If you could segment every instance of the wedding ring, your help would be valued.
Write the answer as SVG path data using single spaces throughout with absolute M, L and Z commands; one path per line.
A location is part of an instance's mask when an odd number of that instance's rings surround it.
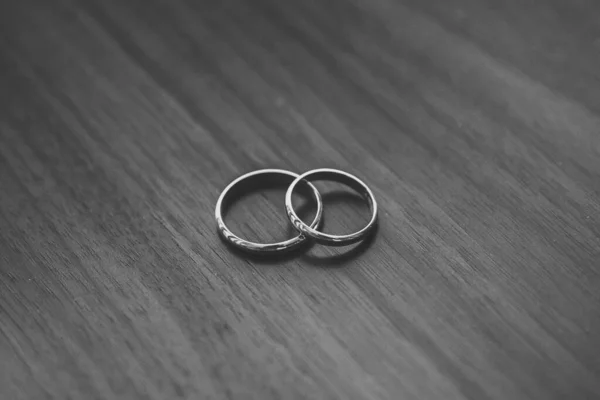
M 361 241 L 366 238 L 376 225 L 377 220 L 378 208 L 377 203 L 372 192 L 368 186 L 358 178 L 348 173 L 338 170 L 337 169 L 318 169 L 307 172 L 297 177 L 291 184 L 286 192 L 285 201 L 286 211 L 289 218 L 296 229 L 303 234 L 315 240 L 317 243 L 332 246 L 343 246 L 352 244 Z M 328 234 L 318 231 L 316 226 L 310 226 L 303 222 L 297 215 L 293 207 L 292 200 L 292 195 L 298 183 L 302 181 L 314 181 L 329 180 L 345 184 L 355 190 L 364 197 L 368 204 L 371 211 L 372 217 L 366 226 L 359 231 L 351 234 L 343 235 L 338 235 Z
M 296 179 L 299 175 L 286 170 L 274 169 L 262 169 L 246 174 L 236 179 L 227 186 L 221 194 L 216 205 L 215 216 L 219 233 L 226 241 L 239 248 L 245 251 L 257 253 L 274 253 L 292 250 L 300 246 L 307 241 L 307 237 L 302 233 L 295 237 L 282 242 L 265 244 L 248 241 L 241 238 L 234 234 L 226 225 L 223 218 L 223 207 L 227 207 L 236 198 L 256 187 L 256 184 L 262 184 L 266 181 L 287 182 L 294 180 L 295 186 L 300 180 Z M 318 228 L 321 221 L 323 208 L 321 195 L 313 185 L 307 182 L 304 182 L 311 191 L 317 203 L 317 208 L 316 215 L 311 225 L 306 227 L 312 230 Z M 296 217 L 299 221 L 303 223 L 297 216 Z

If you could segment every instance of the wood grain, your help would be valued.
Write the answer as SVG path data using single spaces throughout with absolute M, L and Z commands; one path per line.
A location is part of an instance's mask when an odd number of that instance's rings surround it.
M 5 399 L 596 399 L 600 398 L 600 44 L 599 2 L 591 0 L 329 0 L 210 0 L 198 1 L 139 0 L 20 0 L 0 5 L 0 398 Z M 268 260 L 244 257 L 225 246 L 216 233 L 213 210 L 220 191 L 235 177 L 258 168 L 282 168 L 298 172 L 321 167 L 341 168 L 370 183 L 381 207 L 379 232 L 371 243 L 350 251 L 315 246 L 292 257 Z M 292 234 L 283 215 L 282 189 L 251 195 L 231 209 L 229 221 L 241 234 L 268 241 Z M 353 229 L 366 217 L 364 207 L 340 195 L 328 195 L 325 204 L 326 231 Z

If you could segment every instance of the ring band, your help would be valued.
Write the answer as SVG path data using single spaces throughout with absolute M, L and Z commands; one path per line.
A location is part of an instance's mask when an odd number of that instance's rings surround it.
M 285 202 L 287 215 L 296 229 L 305 235 L 315 240 L 317 243 L 332 246 L 343 246 L 352 244 L 363 240 L 373 229 L 376 225 L 377 220 L 378 208 L 375 198 L 371 190 L 365 183 L 355 176 L 345 172 L 333 169 L 316 169 L 305 173 L 297 177 L 291 184 L 286 193 Z M 302 181 L 329 180 L 345 184 L 354 189 L 365 198 L 369 205 L 372 215 L 371 219 L 365 227 L 359 231 L 348 235 L 334 235 L 321 232 L 316 229 L 317 227 L 309 226 L 302 221 L 297 215 L 293 207 L 292 200 L 292 195 L 298 183 Z
M 294 249 L 306 242 L 307 238 L 303 233 L 295 237 L 282 242 L 265 244 L 252 242 L 243 239 L 234 234 L 226 225 L 223 218 L 223 206 L 227 206 L 234 198 L 237 195 L 243 194 L 248 187 L 246 185 L 253 187 L 252 183 L 257 183 L 257 180 L 263 182 L 270 179 L 288 181 L 296 179 L 299 175 L 289 171 L 277 169 L 262 169 L 241 176 L 233 181 L 224 189 L 219 198 L 216 205 L 215 216 L 219 233 L 228 242 L 242 250 L 257 253 L 273 253 L 286 251 Z M 318 227 L 321 221 L 323 208 L 322 199 L 320 194 L 313 184 L 306 182 L 312 193 L 317 203 L 317 210 L 316 215 L 309 228 L 314 229 Z

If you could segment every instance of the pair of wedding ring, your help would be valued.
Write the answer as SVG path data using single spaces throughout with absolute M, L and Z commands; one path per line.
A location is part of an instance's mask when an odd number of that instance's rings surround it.
M 246 174 L 236 179 L 227 186 L 221 194 L 217 202 L 215 214 L 219 233 L 226 241 L 243 250 L 255 253 L 273 253 L 294 250 L 310 239 L 320 244 L 332 246 L 345 246 L 364 240 L 376 225 L 378 209 L 377 203 L 371 190 L 365 183 L 355 176 L 345 172 L 333 169 L 317 169 L 299 175 L 289 171 L 277 169 L 263 169 Z M 257 243 L 244 240 L 233 233 L 226 225 L 223 218 L 223 208 L 235 199 L 258 184 L 266 182 L 265 180 L 271 181 L 286 182 L 292 181 L 285 194 L 285 207 L 289 220 L 299 233 L 296 237 L 277 243 Z M 317 181 L 321 180 L 330 180 L 345 184 L 359 193 L 368 203 L 371 213 L 371 218 L 367 225 L 359 231 L 345 235 L 333 235 L 318 231 L 323 213 L 323 205 L 321 195 L 314 185 L 309 181 Z M 306 185 L 317 203 L 316 216 L 309 226 L 298 217 L 292 203 L 292 196 L 299 184 Z

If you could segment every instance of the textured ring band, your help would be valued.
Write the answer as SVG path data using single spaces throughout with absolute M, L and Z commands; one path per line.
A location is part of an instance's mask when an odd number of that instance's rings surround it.
M 285 199 L 286 211 L 290 220 L 296 229 L 307 236 L 313 238 L 317 243 L 332 246 L 343 246 L 355 243 L 363 240 L 373 229 L 376 225 L 377 220 L 378 208 L 377 203 L 372 192 L 368 186 L 355 176 L 345 172 L 333 169 L 317 169 L 305 173 L 297 177 L 292 183 L 288 189 Z M 348 235 L 336 235 L 328 234 L 318 231 L 316 227 L 310 226 L 303 222 L 297 215 L 293 207 L 292 200 L 292 195 L 298 183 L 303 180 L 307 181 L 324 180 L 331 180 L 348 185 L 362 195 L 368 203 L 371 210 L 372 215 L 371 219 L 365 227 L 359 231 Z
M 288 240 L 276 243 L 265 244 L 252 242 L 243 239 L 234 234 L 226 225 L 223 218 L 223 207 L 233 200 L 236 195 L 243 194 L 248 187 L 246 185 L 250 186 L 250 190 L 254 187 L 257 182 L 262 183 L 266 180 L 292 181 L 300 175 L 289 171 L 277 169 L 263 169 L 246 174 L 236 179 L 232 182 L 224 189 L 219 198 L 216 205 L 215 216 L 219 232 L 226 241 L 239 248 L 246 251 L 258 253 L 272 253 L 281 252 L 294 249 L 303 244 L 308 238 L 302 234 Z M 317 203 L 317 211 L 314 219 L 310 226 L 311 230 L 317 228 L 321 221 L 323 207 L 321 196 L 317 189 L 311 184 L 306 182 Z

